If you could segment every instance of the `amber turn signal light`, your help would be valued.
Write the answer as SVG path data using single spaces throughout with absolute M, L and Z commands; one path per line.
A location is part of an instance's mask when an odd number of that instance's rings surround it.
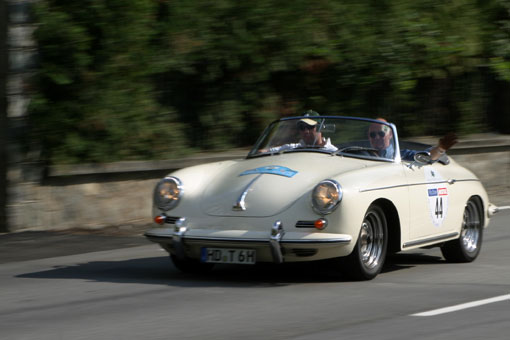
M 154 219 L 155 223 L 159 224 L 160 225 L 164 224 L 166 216 L 163 216 L 159 215 L 161 216 L 156 216 Z
M 326 220 L 323 218 L 318 218 L 314 223 L 315 228 L 320 230 L 324 229 L 327 225 L 327 220 Z

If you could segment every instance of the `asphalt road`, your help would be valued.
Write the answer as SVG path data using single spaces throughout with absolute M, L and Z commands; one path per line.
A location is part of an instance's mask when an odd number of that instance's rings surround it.
M 398 254 L 390 258 L 382 274 L 370 282 L 350 282 L 316 264 L 219 267 L 209 275 L 197 276 L 181 274 L 172 266 L 165 253 L 140 237 L 38 233 L 0 236 L 0 339 L 274 339 L 509 339 L 510 329 L 510 210 L 495 216 L 486 232 L 481 254 L 475 262 L 468 264 L 451 264 L 444 262 L 437 248 Z

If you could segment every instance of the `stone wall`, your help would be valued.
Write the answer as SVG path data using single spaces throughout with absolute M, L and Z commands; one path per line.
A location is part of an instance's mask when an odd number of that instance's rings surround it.
M 234 150 L 229 152 L 210 155 L 196 155 L 188 158 L 162 161 L 132 162 L 123 162 L 107 164 L 88 164 L 68 166 L 57 166 L 43 170 L 32 164 L 9 169 L 9 177 L 15 179 L 9 187 L 8 219 L 11 231 L 30 229 L 100 228 L 107 226 L 150 224 L 152 193 L 153 189 L 158 180 L 173 170 L 198 164 L 242 157 L 246 155 L 246 150 Z
M 157 181 L 171 170 L 202 163 L 243 157 L 246 153 L 245 149 L 211 155 L 200 155 L 182 159 L 163 161 L 137 162 L 126 162 L 107 164 L 50 167 L 46 174 L 38 180 L 37 168 L 27 164 L 16 176 L 25 179 L 10 187 L 10 203 L 8 208 L 11 230 L 36 229 L 99 228 L 107 226 L 150 224 L 152 191 Z M 464 140 L 453 148 L 450 153 L 455 160 L 478 175 L 488 190 L 492 202 L 501 205 L 510 205 L 510 136 L 483 135 Z M 420 142 L 435 142 L 426 138 Z
M 113 176 L 102 174 L 96 174 L 88 176 L 65 176 L 45 179 L 42 183 L 32 182 L 21 183 L 11 192 L 12 204 L 8 206 L 9 216 L 9 223 L 11 231 L 25 229 L 55 229 L 78 228 L 97 228 L 116 225 L 148 223 L 150 218 L 150 204 L 152 190 L 158 178 L 142 174 L 120 174 Z

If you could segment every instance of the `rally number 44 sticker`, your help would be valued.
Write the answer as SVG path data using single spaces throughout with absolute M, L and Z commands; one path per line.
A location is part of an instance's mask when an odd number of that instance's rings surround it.
M 431 167 L 425 167 L 425 176 L 427 183 L 428 205 L 431 219 L 435 227 L 439 227 L 442 225 L 447 215 L 448 209 L 448 201 L 449 195 L 448 190 L 442 177 L 438 172 Z

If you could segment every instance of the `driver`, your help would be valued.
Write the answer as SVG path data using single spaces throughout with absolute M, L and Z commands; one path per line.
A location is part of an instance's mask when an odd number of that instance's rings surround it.
M 298 128 L 300 132 L 301 138 L 300 143 L 299 141 L 300 146 L 319 146 L 327 150 L 332 151 L 336 151 L 337 149 L 331 142 L 330 138 L 326 138 L 322 136 L 322 133 L 319 129 L 319 125 L 317 121 L 309 118 L 302 118 L 298 123 Z
M 277 152 L 289 150 L 296 148 L 303 147 L 318 147 L 323 150 L 332 151 L 337 151 L 338 149 L 331 142 L 330 138 L 326 138 L 322 136 L 321 127 L 317 120 L 310 118 L 303 118 L 298 121 L 297 125 L 300 135 L 300 139 L 298 143 L 292 143 L 286 144 L 279 146 L 270 148 L 268 151 L 271 152 Z M 307 117 L 318 116 L 318 113 L 310 110 L 303 116 Z
M 369 126 L 368 135 L 371 145 L 374 149 L 378 150 L 379 156 L 386 158 L 392 159 L 394 154 L 394 144 L 392 141 L 393 136 L 392 131 L 389 126 L 383 124 L 373 123 Z M 453 133 L 449 133 L 440 139 L 437 145 L 428 150 L 431 156 L 431 160 L 437 160 L 449 149 L 455 144 L 457 143 L 457 136 Z M 401 157 L 403 160 L 412 161 L 414 160 L 414 155 L 418 152 L 414 150 L 403 149 L 401 152 Z M 377 118 L 376 120 L 383 122 L 388 122 L 383 118 Z

